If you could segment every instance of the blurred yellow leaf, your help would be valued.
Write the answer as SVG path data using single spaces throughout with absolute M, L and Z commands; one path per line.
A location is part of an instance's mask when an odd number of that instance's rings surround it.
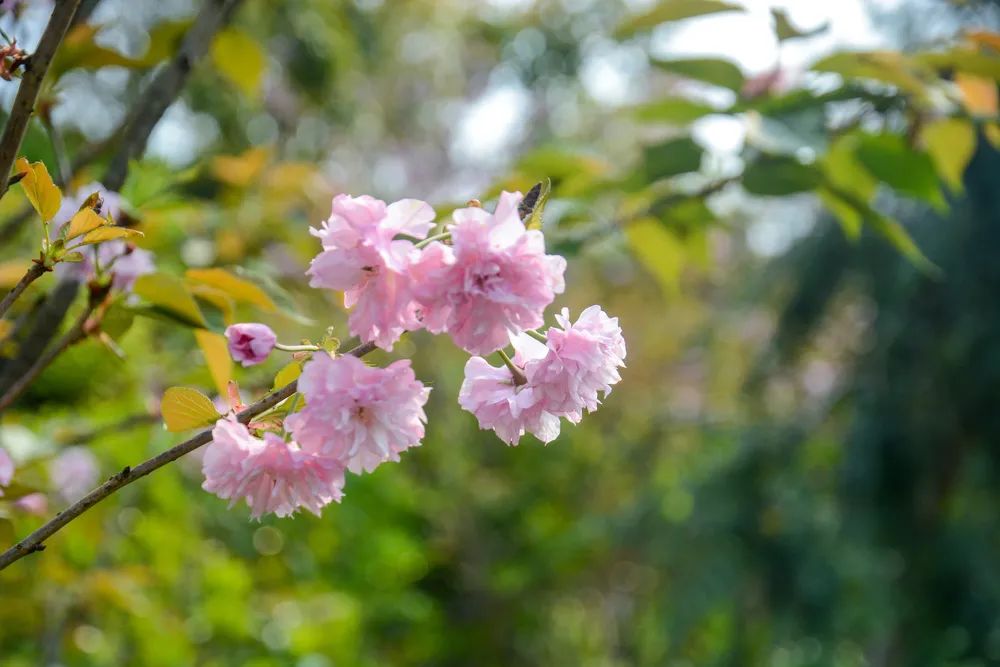
M 82 239 L 82 244 L 93 244 L 116 239 L 135 237 L 142 237 L 143 233 L 134 229 L 106 224 L 105 225 L 91 230 L 84 235 Z
M 15 172 L 26 174 L 19 183 L 34 208 L 45 222 L 51 221 L 60 208 L 62 201 L 62 194 L 60 190 L 54 183 L 43 162 L 28 163 L 26 159 L 22 157 L 15 162 Z
M 214 287 L 208 285 L 197 283 L 188 283 L 188 287 L 192 295 L 199 299 L 207 302 L 220 310 L 226 324 L 232 324 L 234 317 L 235 304 L 233 299 L 223 291 Z
M 230 28 L 219 33 L 213 42 L 211 48 L 211 57 L 219 72 L 248 96 L 254 96 L 259 88 L 267 62 L 266 55 L 256 40 L 239 29 Z
M 301 374 L 302 367 L 299 361 L 293 361 L 282 368 L 275 376 L 272 388 L 274 390 L 282 387 L 297 379 Z
M 89 232 L 105 225 L 107 221 L 99 216 L 92 208 L 86 207 L 78 210 L 71 219 L 69 223 L 66 239 L 68 240 Z
M 208 269 L 189 269 L 184 275 L 190 283 L 200 283 L 218 289 L 239 302 L 249 303 L 267 311 L 276 311 L 276 306 L 272 299 L 259 287 L 253 283 L 237 276 L 222 268 L 210 268 Z
M 627 225 L 626 234 L 632 253 L 655 278 L 666 294 L 676 293 L 679 289 L 679 281 L 685 258 L 684 244 L 660 222 L 653 218 L 642 218 Z
M 257 147 L 250 149 L 239 155 L 231 156 L 220 155 L 215 157 L 212 162 L 212 174 L 220 181 L 236 187 L 246 187 L 256 180 L 261 174 L 270 155 L 270 149 Z
M 979 45 L 989 47 L 997 51 L 1000 51 L 1000 34 L 979 30 L 975 30 L 967 33 L 966 36 L 969 40 Z
M 161 403 L 161 413 L 167 429 L 172 432 L 178 432 L 205 426 L 213 423 L 221 417 L 211 400 L 206 396 L 197 390 L 185 387 L 170 387 L 164 393 Z
M 998 112 L 998 92 L 996 82 L 986 78 L 965 74 L 960 72 L 955 74 L 954 80 L 962 94 L 965 107 L 972 115 L 995 116 Z
M 943 118 L 930 122 L 922 128 L 921 135 L 927 150 L 933 159 L 939 174 L 953 192 L 963 192 L 963 174 L 974 152 L 976 143 L 976 133 L 973 124 L 969 121 L 957 118 Z
M 0 320 L 0 342 L 4 341 L 13 329 L 14 325 L 12 321 L 6 320 Z
M 28 260 L 12 259 L 0 263 L 0 288 L 8 289 L 14 286 L 24 275 L 30 265 Z
M 191 325 L 197 327 L 206 328 L 207 324 L 201 311 L 183 281 L 173 276 L 161 273 L 153 273 L 141 276 L 136 281 L 133 288 L 134 293 L 146 300 L 154 306 L 162 309 Z
M 198 344 L 205 358 L 210 373 L 218 391 L 222 395 L 226 395 L 229 382 L 232 378 L 232 361 L 228 349 L 226 338 L 219 334 L 203 329 L 197 329 L 194 333 Z

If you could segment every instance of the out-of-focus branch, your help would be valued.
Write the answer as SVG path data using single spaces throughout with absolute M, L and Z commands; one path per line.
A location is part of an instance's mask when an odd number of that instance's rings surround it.
M 4 315 L 10 307 L 29 285 L 44 274 L 47 270 L 42 262 L 32 262 L 30 268 L 18 282 L 0 302 L 0 318 Z
M 57 0 L 48 24 L 37 47 L 30 57 L 26 65 L 11 112 L 0 138 L 0 198 L 4 195 L 8 188 L 11 169 L 20 147 L 40 92 L 43 81 L 50 64 L 72 21 L 82 0 Z
M 97 305 L 92 300 L 79 316 L 74 324 L 56 343 L 52 345 L 40 356 L 36 360 L 26 373 L 17 379 L 0 397 L 0 413 L 7 409 L 54 360 L 60 354 L 73 345 L 87 337 L 87 322 Z
M 196 62 L 205 55 L 216 32 L 228 22 L 242 0 L 207 0 L 184 39 L 177 53 L 170 63 L 158 72 L 143 94 L 140 102 L 129 115 L 125 123 L 120 147 L 112 159 L 103 182 L 108 190 L 119 190 L 125 180 L 129 161 L 142 155 L 151 132 L 168 107 L 175 101 L 183 88 Z
M 207 429 L 187 440 L 133 467 L 126 467 L 22 540 L 0 554 L 0 571 L 25 556 L 44 549 L 44 542 L 66 525 L 95 505 L 121 488 L 210 442 L 212 438 L 211 430 Z M 297 389 L 297 380 L 289 384 L 247 407 L 237 415 L 237 419 L 244 424 L 294 394 Z M 361 358 L 375 349 L 374 344 L 366 343 L 356 347 L 346 353 Z

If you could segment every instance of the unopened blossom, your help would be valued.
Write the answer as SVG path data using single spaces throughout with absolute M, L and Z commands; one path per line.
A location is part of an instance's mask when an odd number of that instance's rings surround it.
M 309 451 L 335 457 L 343 462 L 352 472 L 371 471 L 385 461 L 398 461 L 400 452 L 419 444 L 424 435 L 425 414 L 423 408 L 431 391 L 416 379 L 408 360 L 397 361 L 384 368 L 371 367 L 352 355 L 339 356 L 335 360 L 324 354 L 316 354 L 304 367 L 298 382 L 298 388 L 305 398 L 306 406 L 299 412 L 288 417 L 285 422 L 297 441 Z
M 342 194 L 334 198 L 330 218 L 319 228 L 310 231 L 322 241 L 323 251 L 313 259 L 307 272 L 311 286 L 343 291 L 345 306 L 353 309 L 348 320 L 350 333 L 389 351 L 404 331 L 420 328 L 412 296 L 409 266 L 420 255 L 411 240 L 395 238 L 400 235 L 421 239 L 425 237 L 434 221 L 434 210 L 424 202 L 412 199 L 401 200 L 388 205 L 369 196 L 353 197 Z
M 0 487 L 5 487 L 9 485 L 12 480 L 15 471 L 15 467 L 11 458 L 5 449 L 0 448 Z M 4 495 L 3 494 L 2 488 L 0 488 L 0 496 Z
M 552 442 L 560 433 L 559 418 L 545 410 L 543 403 L 532 387 L 526 384 L 518 386 L 509 367 L 493 367 L 483 357 L 471 357 L 466 364 L 464 380 L 459 393 L 459 405 L 477 417 L 481 430 L 492 429 L 505 442 L 511 445 L 517 445 L 520 437 L 526 433 L 531 433 L 544 443 Z
M 261 323 L 241 323 L 228 326 L 225 331 L 229 351 L 232 358 L 247 367 L 259 364 L 265 361 L 277 343 L 277 337 L 274 331 L 266 325 Z
M 561 328 L 552 326 L 547 333 L 547 351 L 544 356 L 530 361 L 525 365 L 526 378 L 548 411 L 567 418 L 574 423 L 580 422 L 584 410 L 594 412 L 600 404 L 599 393 L 606 396 L 621 379 L 618 369 L 625 366 L 626 346 L 617 318 L 611 318 L 596 304 L 583 311 L 575 323 L 570 321 L 568 309 L 563 309 L 556 319 Z
M 223 418 L 217 421 L 212 431 L 213 439 L 204 452 L 202 467 L 205 478 L 202 487 L 233 504 L 244 498 L 254 519 L 270 512 L 283 518 L 303 507 L 318 516 L 322 508 L 334 500 L 340 501 L 344 480 L 344 466 L 333 458 L 304 451 L 294 442 L 286 442 L 278 435 L 267 431 L 262 439 L 252 435 L 246 426 L 232 418 Z
M 478 207 L 458 209 L 453 214 L 454 223 L 450 227 L 452 245 L 435 242 L 424 249 L 420 259 L 411 270 L 415 296 L 421 307 L 421 316 L 425 328 L 434 333 L 447 332 L 460 347 L 473 354 L 488 354 L 506 346 L 510 335 L 540 326 L 543 322 L 543 311 L 564 288 L 565 259 L 559 256 L 545 254 L 544 238 L 539 230 L 526 230 L 517 212 L 521 194 L 504 192 L 493 214 Z
M 99 475 L 99 470 L 97 461 L 93 454 L 87 448 L 80 446 L 72 446 L 62 451 L 49 465 L 49 474 L 51 483 L 55 491 L 67 502 L 74 502 L 82 497 L 95 486 Z

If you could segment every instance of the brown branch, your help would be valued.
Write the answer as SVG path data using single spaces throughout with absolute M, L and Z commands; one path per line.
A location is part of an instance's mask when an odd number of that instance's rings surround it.
M 29 285 L 48 271 L 42 263 L 38 262 L 32 262 L 31 266 L 25 274 L 0 302 L 0 317 L 3 316 L 14 302 L 24 291 Z
M 47 70 L 73 19 L 82 0 L 57 0 L 47 26 L 36 49 L 29 58 L 9 117 L 0 140 L 0 198 L 7 192 L 11 169 L 20 147 L 40 92 Z
M 169 64 L 159 71 L 142 95 L 142 100 L 126 120 L 121 145 L 108 167 L 103 183 L 108 190 L 118 191 L 124 182 L 127 173 L 129 161 L 142 155 L 151 132 L 168 107 L 174 102 L 182 90 L 195 63 L 205 55 L 216 32 L 227 23 L 242 0 L 206 0 L 193 25 L 186 34 L 178 52 Z
M 35 379 L 54 361 L 57 356 L 73 345 L 86 338 L 87 334 L 87 321 L 97 305 L 92 300 L 81 313 L 72 327 L 54 344 L 49 347 L 22 376 L 13 383 L 0 398 L 0 414 L 12 405 Z
M 49 521 L 19 542 L 0 554 L 0 571 L 27 555 L 44 549 L 46 540 L 89 509 L 121 488 L 210 442 L 213 437 L 209 429 L 133 467 L 126 467 L 78 501 L 59 513 Z M 237 415 L 237 419 L 244 424 L 294 394 L 297 389 L 297 380 L 289 384 L 247 407 Z M 361 358 L 375 349 L 374 344 L 366 343 L 356 347 L 346 353 Z

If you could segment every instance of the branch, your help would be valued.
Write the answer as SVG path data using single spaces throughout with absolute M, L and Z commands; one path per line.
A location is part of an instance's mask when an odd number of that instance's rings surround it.
M 87 321 L 97 305 L 92 299 L 78 317 L 71 329 L 66 332 L 61 339 L 47 349 L 35 362 L 26 373 L 13 383 L 0 398 L 0 413 L 10 407 L 38 375 L 47 368 L 58 355 L 87 336 Z
M 0 140 L 0 198 L 7 192 L 11 169 L 20 147 L 40 92 L 42 83 L 51 62 L 71 23 L 82 0 L 57 0 L 48 24 L 35 51 L 29 58 L 9 117 Z
M 95 505 L 121 488 L 210 442 L 212 437 L 210 428 L 134 467 L 126 467 L 95 489 L 19 542 L 0 554 L 0 571 L 29 554 L 45 549 L 45 541 L 65 526 Z M 244 424 L 294 394 L 297 389 L 297 380 L 287 385 L 249 406 L 237 415 L 237 419 Z M 361 357 L 376 349 L 372 343 L 364 343 L 345 353 Z
M 178 97 L 195 63 L 205 55 L 216 32 L 227 23 L 242 0 L 207 0 L 186 35 L 178 52 L 170 63 L 159 72 L 142 95 L 142 101 L 133 111 L 126 122 L 121 146 L 109 165 L 103 184 L 109 190 L 118 191 L 124 183 L 130 160 L 141 156 L 153 129 L 166 110 Z
M 44 274 L 48 269 L 40 262 L 32 262 L 31 266 L 25 274 L 0 302 L 0 317 L 3 316 L 14 302 L 24 291 L 29 285 Z

